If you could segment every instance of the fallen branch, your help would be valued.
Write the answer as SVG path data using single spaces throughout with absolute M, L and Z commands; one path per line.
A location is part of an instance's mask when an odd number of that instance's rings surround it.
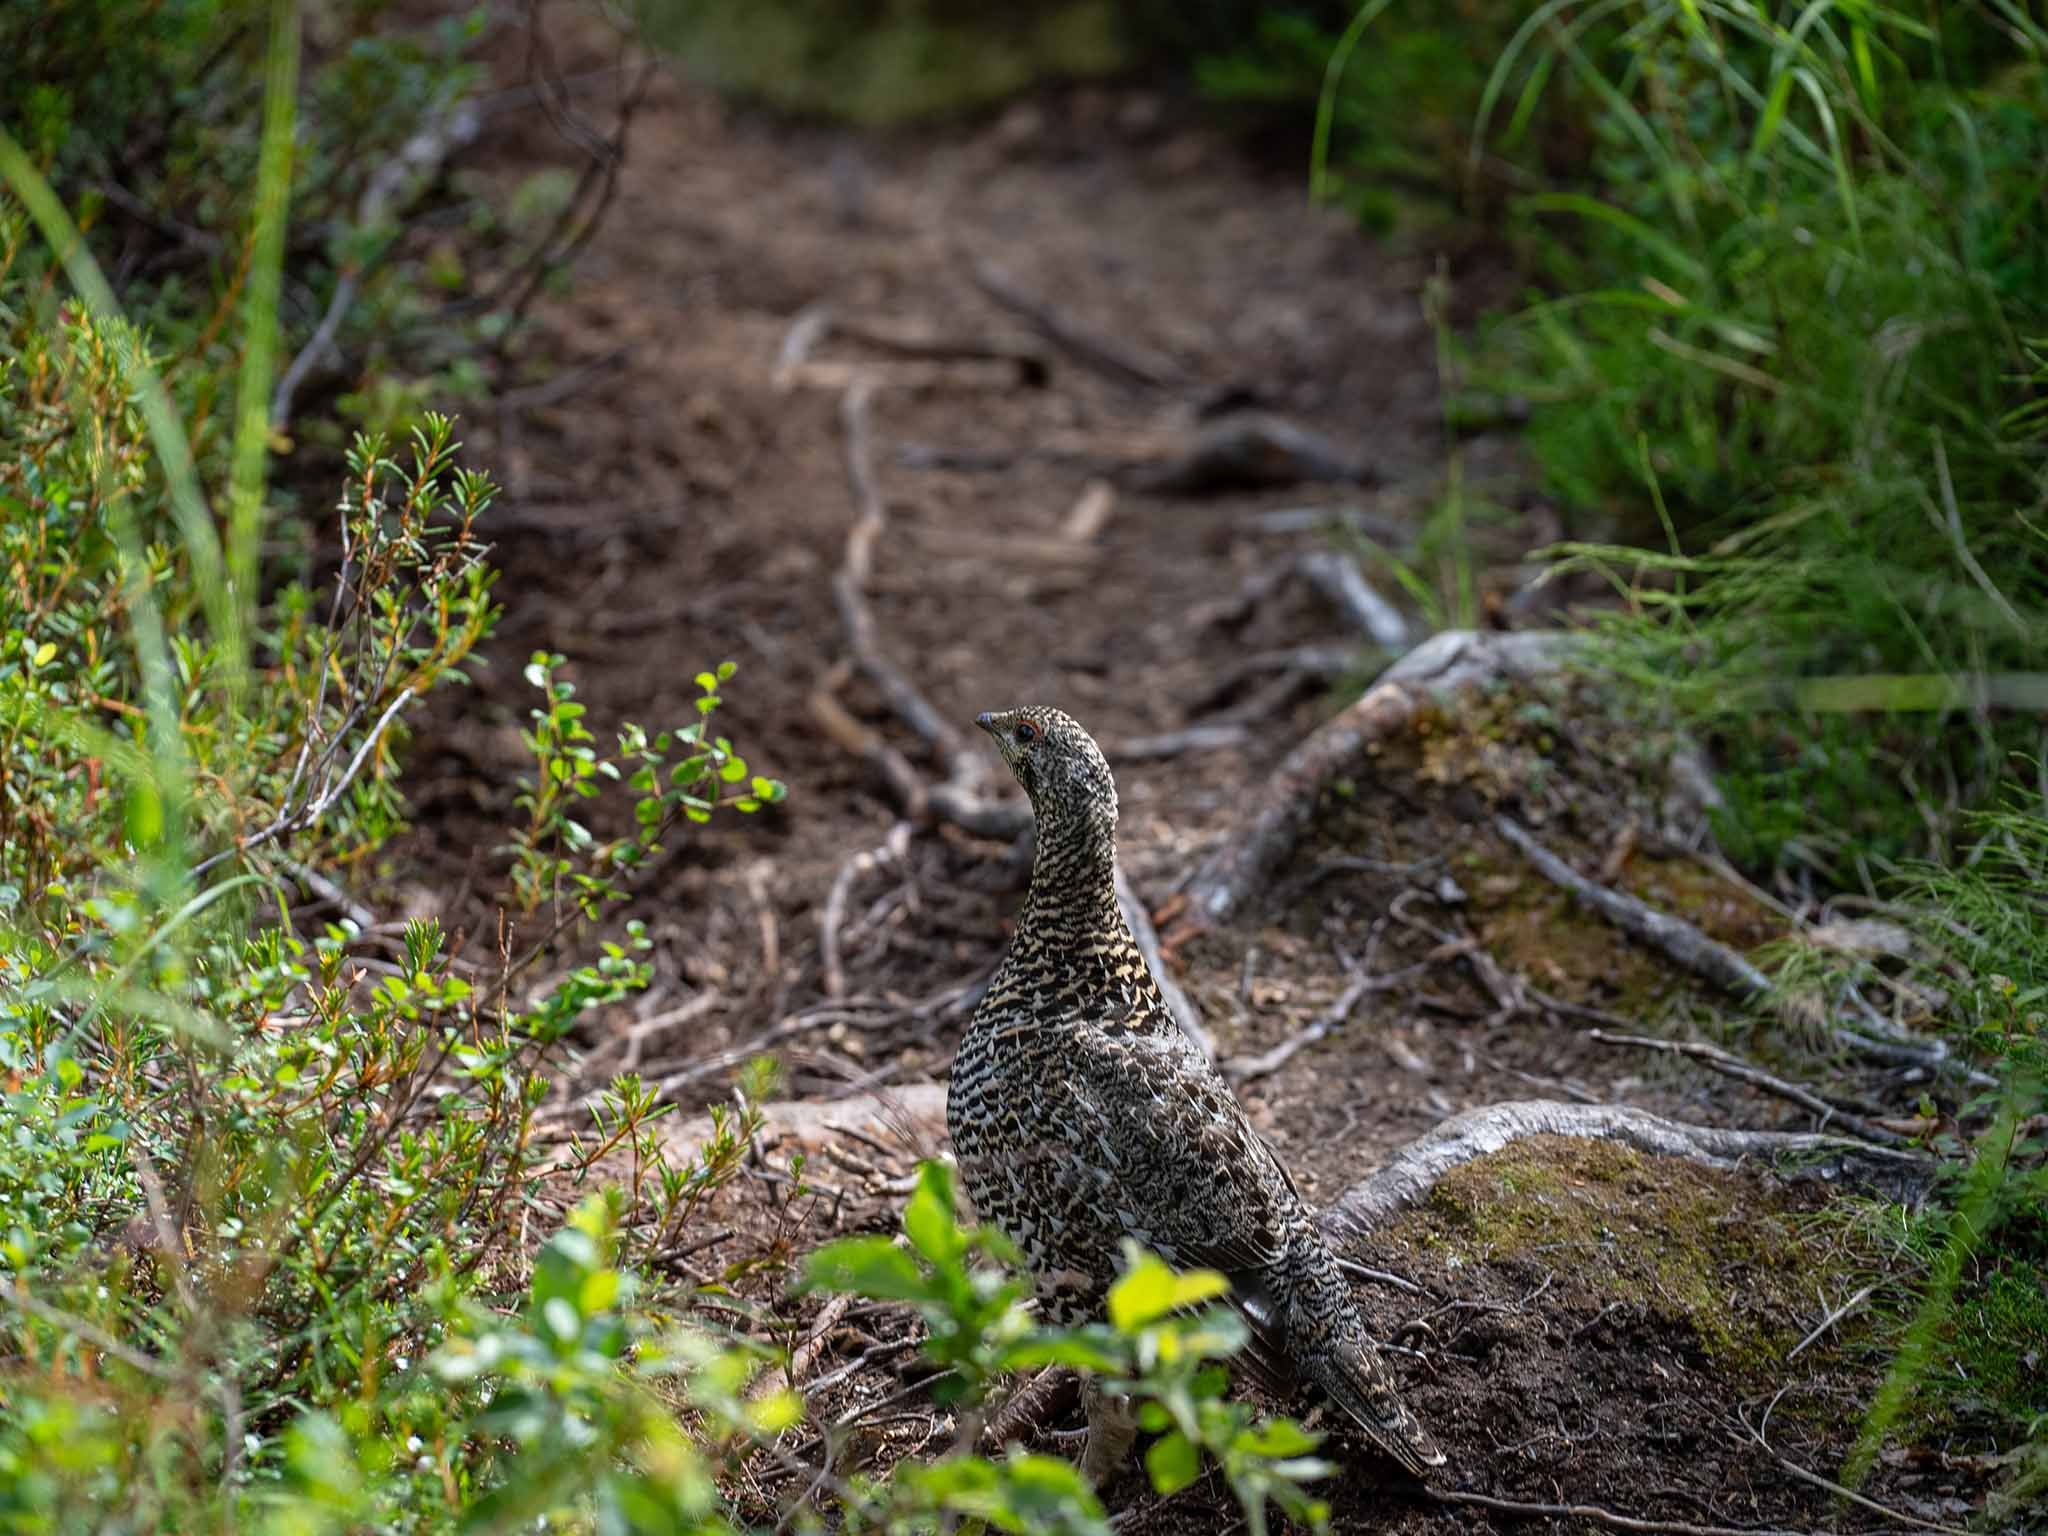
M 1704 1062 L 1715 1071 L 1802 1106 L 1820 1117 L 1820 1130 L 1836 1124 L 1850 1134 L 1879 1145 L 1898 1147 L 1912 1146 L 1912 1139 L 1838 1107 L 1806 1088 L 1774 1076 L 1722 1048 L 1703 1042 L 1678 1041 L 1593 1029 L 1586 1032 L 1586 1037 L 1598 1042 L 1681 1055 Z
M 820 940 L 823 987 L 827 997 L 836 1001 L 844 998 L 846 987 L 839 947 L 845 908 L 853 883 L 863 876 L 891 862 L 901 862 L 907 852 L 910 827 L 909 822 L 898 822 L 882 845 L 854 853 L 843 862 L 832 883 L 820 917 Z
M 991 299 L 1025 319 L 1036 330 L 1088 368 L 1116 382 L 1163 390 L 1174 388 L 1182 382 L 1180 372 L 1173 364 L 1120 340 L 1089 331 L 1067 315 L 1022 288 L 1003 268 L 986 260 L 974 260 L 969 268 L 974 281 Z
M 1424 704 L 1449 698 L 1462 688 L 1553 673 L 1578 641 L 1561 631 L 1491 634 L 1455 631 L 1436 635 L 1396 662 L 1360 700 L 1310 734 L 1265 781 L 1248 824 L 1214 854 L 1190 886 L 1185 918 L 1168 946 L 1202 927 L 1231 918 L 1259 895 L 1287 858 L 1314 815 L 1324 787 L 1333 779 L 1357 770 L 1374 748 L 1406 730 Z
M 1105 755 L 1116 761 L 1141 761 L 1166 759 L 1192 752 L 1228 749 L 1242 746 L 1251 738 L 1248 725 L 1232 722 L 1200 724 L 1175 731 L 1146 736 L 1127 737 L 1104 744 Z
M 1924 1155 L 1821 1134 L 1750 1131 L 1699 1126 L 1673 1121 L 1632 1107 L 1532 1100 L 1501 1103 L 1457 1114 L 1395 1154 L 1387 1164 L 1343 1193 L 1319 1218 L 1330 1238 L 1347 1247 L 1363 1242 L 1400 1213 L 1423 1200 L 1441 1179 L 1457 1168 L 1525 1138 L 1547 1135 L 1617 1141 L 1650 1155 L 1674 1157 L 1725 1170 L 1751 1160 L 1766 1160 L 1788 1175 L 1796 1172 L 1883 1188 L 1904 1204 L 1925 1194 L 1934 1164 Z M 1791 1159 L 1813 1160 L 1803 1169 L 1791 1164 Z
M 1301 1031 L 1257 1056 L 1232 1058 L 1221 1065 L 1224 1074 L 1236 1087 L 1276 1071 L 1301 1050 L 1321 1040 L 1346 1021 L 1357 1004 L 1374 987 L 1375 977 L 1361 974 L 1352 980 L 1334 1002 Z

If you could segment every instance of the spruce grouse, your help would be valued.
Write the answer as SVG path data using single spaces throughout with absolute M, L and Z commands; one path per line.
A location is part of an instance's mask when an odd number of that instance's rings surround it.
M 1177 1027 L 1121 913 L 1115 891 L 1116 794 L 1109 767 L 1094 741 L 1072 718 L 1054 708 L 1032 707 L 978 717 L 1028 795 L 1036 816 L 1036 857 L 1012 945 L 969 1023 L 954 1064 L 947 1118 L 963 1179 L 979 1213 L 1016 1243 L 1033 1272 L 1044 1316 L 1067 1326 L 1097 1315 L 1128 1235 L 1177 1267 L 1221 1270 L 1253 1335 L 1240 1360 L 1264 1384 L 1284 1392 L 1304 1380 L 1318 1389 L 1409 1471 L 1421 1477 L 1446 1459 L 1404 1403 L 1357 1310 L 1340 1269 L 1289 1177 L 1200 1049 Z M 1127 1404 L 1090 1387 L 1084 1469 L 1098 1481 L 1123 1465 L 1137 1430 Z

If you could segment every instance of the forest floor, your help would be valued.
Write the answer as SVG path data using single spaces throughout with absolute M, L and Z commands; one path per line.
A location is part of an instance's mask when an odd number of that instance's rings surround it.
M 1119 777 L 1124 862 L 1140 899 L 1163 914 L 1294 746 L 1373 672 L 1359 628 L 1311 582 L 1270 577 L 1305 553 L 1413 548 L 1447 462 L 1423 256 L 1380 247 L 1170 103 L 1136 91 L 1050 93 L 976 125 L 884 137 L 767 121 L 664 78 L 637 117 L 615 201 L 568 288 L 539 302 L 533 381 L 465 415 L 466 460 L 497 472 L 501 623 L 471 688 L 438 694 L 412 746 L 413 829 L 383 866 L 393 905 L 486 935 L 533 694 L 520 672 L 530 652 L 561 652 L 594 731 L 692 720 L 700 668 L 737 661 L 719 728 L 791 791 L 785 804 L 677 836 L 632 905 L 655 939 L 653 989 L 587 1030 L 560 1112 L 628 1061 L 678 1105 L 677 1139 L 758 1048 L 784 1068 L 764 1160 L 704 1213 L 704 1247 L 676 1264 L 789 1310 L 776 1263 L 836 1230 L 894 1228 L 906 1170 L 944 1145 L 941 1085 L 970 1001 L 1002 951 L 1024 873 L 1012 843 L 910 817 L 819 692 L 935 783 L 948 772 L 852 661 L 833 587 L 857 514 L 842 405 L 856 374 L 873 381 L 871 463 L 887 513 L 865 588 L 879 643 L 951 726 L 1024 702 L 1064 706 L 1103 740 Z M 1508 1099 L 1632 1104 L 1696 1124 L 1813 1130 L 1816 1116 L 1681 1057 L 1592 1038 L 1594 1012 L 1644 1033 L 1735 1040 L 1708 985 L 1581 911 L 1497 833 L 1494 814 L 1512 810 L 1560 857 L 1741 950 L 1811 942 L 1811 928 L 1700 852 L 1697 811 L 1664 792 L 1663 752 L 1564 695 L 1497 692 L 1420 718 L 1335 786 L 1270 888 L 1227 922 L 1171 935 L 1169 966 L 1198 1008 L 1252 1115 L 1311 1198 L 1324 1203 L 1447 1116 Z M 1881 1359 L 1864 1311 L 1793 1347 L 1890 1261 L 1845 1203 L 1755 1172 L 1719 1173 L 1590 1143 L 1534 1141 L 1464 1168 L 1359 1258 L 1412 1284 L 1362 1289 L 1412 1398 L 1471 1491 L 1544 1504 L 1598 1504 L 1664 1529 L 1897 1529 L 1799 1475 L 1839 1469 Z M 805 1359 L 817 1414 L 850 1420 L 841 1466 L 945 1444 L 945 1416 L 895 1374 L 909 1320 L 872 1307 L 849 1312 Z M 1345 448 L 1349 479 L 1179 488 L 1160 473 L 1196 434 L 1248 402 Z M 1554 514 L 1523 487 L 1510 434 L 1463 441 L 1465 480 L 1513 515 L 1478 531 L 1477 588 L 1505 624 L 1541 626 L 1523 557 L 1559 533 Z M 1338 1529 L 1419 1533 L 1541 1528 L 1545 1520 L 1435 1503 L 1341 1437 Z M 1920 1519 L 1952 1519 L 1975 1502 L 1967 1460 L 1891 1457 L 1866 1491 Z M 1131 1532 L 1230 1530 L 1236 1514 L 1213 1482 L 1160 1501 L 1132 1480 L 1110 1493 Z M 1087 362 L 992 296 L 980 262 L 1123 358 Z M 540 116 L 495 127 L 481 167 L 508 188 L 556 146 Z M 1912 1101 L 1898 1073 L 1840 1074 L 1830 1086 L 1880 1116 Z M 1357 656 L 1352 676 L 1243 667 L 1308 646 Z M 1245 1063 L 1293 1040 L 1365 977 L 1344 1020 L 1278 1062 Z M 771 1177 L 795 1147 L 810 1151 L 805 1194 Z M 1231 725 L 1205 750 L 1156 740 L 1194 725 Z M 1505 293 L 1500 275 L 1458 273 L 1461 299 Z M 766 1474 L 740 1497 L 766 1511 L 790 1492 Z M 1736 1043 L 1768 1058 L 1772 1031 L 1754 1027 Z

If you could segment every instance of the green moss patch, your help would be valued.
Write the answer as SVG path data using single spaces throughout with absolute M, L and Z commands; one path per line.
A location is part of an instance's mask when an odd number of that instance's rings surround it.
M 1597 1307 L 1614 1301 L 1689 1329 L 1704 1356 L 1739 1378 L 1762 1381 L 1781 1371 L 1783 1360 L 1815 1317 L 1818 1295 L 1839 1294 L 1852 1269 L 1841 1244 L 1820 1245 L 1805 1236 L 1793 1197 L 1748 1174 L 1729 1174 L 1673 1159 L 1648 1157 L 1615 1143 L 1539 1136 L 1458 1169 L 1438 1184 L 1425 1208 L 1396 1227 L 1407 1240 L 1452 1265 L 1520 1262 L 1556 1273 L 1560 1285 Z

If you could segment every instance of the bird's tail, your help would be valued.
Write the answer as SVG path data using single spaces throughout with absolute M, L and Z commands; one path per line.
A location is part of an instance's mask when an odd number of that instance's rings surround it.
M 1295 1281 L 1290 1320 L 1291 1350 L 1307 1377 L 1380 1447 L 1420 1480 L 1446 1463 L 1447 1457 L 1401 1398 L 1392 1371 L 1372 1341 L 1335 1260 L 1321 1242 L 1311 1237 L 1291 1255 Z

